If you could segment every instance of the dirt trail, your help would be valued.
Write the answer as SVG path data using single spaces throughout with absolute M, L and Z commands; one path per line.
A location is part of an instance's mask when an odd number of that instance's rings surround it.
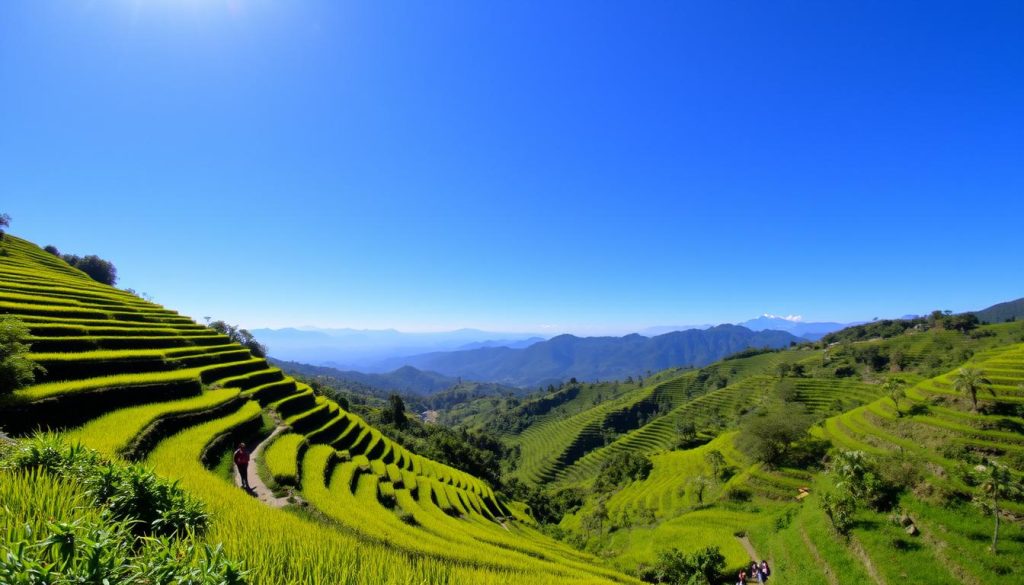
M 262 455 L 265 448 L 280 434 L 287 430 L 287 426 L 279 426 L 251 452 L 250 465 L 248 471 L 250 489 L 248 493 L 267 505 L 276 508 L 281 508 L 292 503 L 288 497 L 277 498 L 258 475 L 255 463 Z M 234 468 L 234 479 L 237 486 L 242 487 L 241 477 L 236 466 Z
M 751 560 L 751 561 L 758 562 L 763 558 L 757 552 L 754 548 L 748 537 L 745 535 L 737 538 L 741 544 L 747 552 Z

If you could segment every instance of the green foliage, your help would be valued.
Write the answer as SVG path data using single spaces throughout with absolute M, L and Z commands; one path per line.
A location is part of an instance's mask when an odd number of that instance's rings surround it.
M 65 254 L 60 257 L 70 265 L 86 273 L 89 277 L 98 282 L 112 286 L 116 285 L 117 279 L 117 271 L 115 266 L 109 261 L 103 259 L 95 255 L 89 255 L 82 257 L 71 254 Z
M 265 345 L 259 343 L 252 334 L 248 330 L 240 328 L 236 325 L 231 325 L 221 320 L 210 322 L 208 326 L 223 335 L 228 336 L 231 341 L 240 344 L 248 349 L 253 356 L 264 359 L 267 355 L 267 349 Z
M 902 379 L 891 377 L 884 382 L 882 386 L 887 395 L 893 403 L 898 415 L 901 414 L 899 406 L 900 401 L 906 397 L 906 393 L 905 388 L 906 384 Z
M 878 472 L 873 458 L 862 451 L 841 450 L 833 454 L 829 470 L 833 476 L 835 488 L 850 495 L 856 504 L 863 504 L 877 510 L 882 509 L 891 501 L 893 486 L 888 485 L 883 481 Z
M 857 506 L 853 496 L 844 490 L 831 490 L 822 494 L 820 500 L 820 505 L 834 530 L 838 533 L 844 535 L 848 534 L 851 527 L 852 527 Z
M 77 480 L 92 499 L 95 506 L 104 508 L 113 518 L 130 522 L 133 530 L 141 535 L 180 536 L 187 534 L 200 534 L 207 529 L 209 519 L 201 502 L 185 493 L 177 484 L 157 477 L 151 470 L 135 465 L 125 465 L 104 461 L 97 452 L 85 448 L 78 443 L 70 444 L 57 434 L 37 434 L 32 437 L 21 441 L 3 463 L 3 467 L 14 470 L 39 470 Z
M 551 491 L 544 490 L 534 486 L 530 486 L 518 479 L 512 478 L 504 482 L 501 493 L 508 499 L 521 502 L 527 505 L 534 519 L 541 524 L 556 524 L 562 520 L 565 515 L 576 512 L 584 502 L 584 495 L 581 490 L 570 488 Z
M 986 390 L 994 397 L 996 395 L 991 382 L 980 369 L 971 367 L 964 367 L 959 369 L 953 380 L 953 386 L 955 390 L 971 398 L 973 411 L 977 411 L 978 407 L 977 402 L 977 395 L 979 391 Z
M 199 542 L 194 536 L 143 538 L 136 536 L 132 519 L 115 520 L 90 506 L 91 497 L 81 483 L 71 478 L 55 476 L 37 469 L 30 471 L 0 470 L 0 502 L 4 503 L 4 513 L 0 518 L 0 570 L 0 582 L 11 585 L 64 585 L 94 583 L 177 583 L 193 585 L 238 585 L 246 583 L 246 574 L 238 564 L 228 559 L 221 548 Z
M 690 554 L 686 554 L 675 548 L 659 550 L 655 561 L 653 565 L 641 567 L 637 575 L 644 581 L 652 583 L 664 583 L 678 585 L 712 585 L 719 582 L 725 569 L 725 558 L 718 547 L 711 546 L 702 548 Z
M 408 423 L 406 415 L 405 404 L 401 397 L 397 393 L 392 393 L 388 399 L 388 403 L 382 413 L 382 421 L 386 424 L 391 424 L 401 428 L 405 427 Z
M 992 542 L 990 551 L 995 555 L 998 551 L 998 544 L 1001 509 L 1001 503 L 1010 500 L 1018 499 L 1024 492 L 1024 486 L 1012 473 L 1007 467 L 995 461 L 991 461 L 977 477 L 978 483 L 974 496 L 973 502 L 984 511 L 991 514 L 994 519 L 994 526 Z
M 781 403 L 762 411 L 757 412 L 745 418 L 741 425 L 737 446 L 755 460 L 773 466 L 783 463 L 793 444 L 805 435 L 813 420 L 802 403 Z
M 36 371 L 46 371 L 26 356 L 29 350 L 29 345 L 23 342 L 29 335 L 29 330 L 17 317 L 6 315 L 0 318 L 0 395 L 11 392 L 34 381 Z
M 646 479 L 654 465 L 648 458 L 629 451 L 624 451 L 616 454 L 604 462 L 594 484 L 594 489 L 599 492 L 608 491 L 627 482 Z

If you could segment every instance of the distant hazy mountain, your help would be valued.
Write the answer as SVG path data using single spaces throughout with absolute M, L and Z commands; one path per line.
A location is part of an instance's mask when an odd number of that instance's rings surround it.
M 285 328 L 281 329 L 257 329 L 251 330 L 257 339 L 268 346 L 270 355 L 277 359 L 324 365 L 333 365 L 343 369 L 370 371 L 370 365 L 391 358 L 440 351 L 445 351 L 479 347 L 472 344 L 502 345 L 522 347 L 546 338 L 540 335 L 531 333 L 490 332 L 473 329 L 463 329 L 447 332 L 425 333 L 407 333 L 391 329 L 387 330 L 324 329 L 315 328 Z
M 797 316 L 782 317 L 768 314 L 764 314 L 760 317 L 743 322 L 738 324 L 754 331 L 776 330 L 788 332 L 796 336 L 816 341 L 827 334 L 863 322 L 847 323 L 825 322 L 805 322 Z
M 692 329 L 704 330 L 715 326 L 710 324 L 702 324 L 700 325 L 688 325 L 666 326 L 653 326 L 636 332 L 639 334 L 647 337 L 651 337 L 677 331 L 684 331 Z
M 281 360 L 271 359 L 272 363 L 288 373 L 306 376 L 327 376 L 343 382 L 353 382 L 383 392 L 395 392 L 419 395 L 430 395 L 450 388 L 460 383 L 459 378 L 447 376 L 433 372 L 422 371 L 410 366 L 401 367 L 390 373 L 367 373 Z
M 803 340 L 786 331 L 755 331 L 735 325 L 720 325 L 706 330 L 694 329 L 650 337 L 633 334 L 622 337 L 580 337 L 563 335 L 519 349 L 501 347 L 431 353 L 389 360 L 378 364 L 378 368 L 389 370 L 407 365 L 451 376 L 529 387 L 560 381 L 573 377 L 583 380 L 606 379 L 620 379 L 672 367 L 706 365 L 738 351 L 751 347 L 784 347 Z
M 514 349 L 524 348 L 539 342 L 545 341 L 545 337 L 530 337 L 530 338 L 518 340 L 490 340 L 470 343 L 457 348 L 457 350 L 467 350 L 492 347 L 506 347 Z
M 1016 300 L 1000 303 L 974 313 L 982 323 L 1001 323 L 1010 320 L 1024 320 L 1024 298 Z

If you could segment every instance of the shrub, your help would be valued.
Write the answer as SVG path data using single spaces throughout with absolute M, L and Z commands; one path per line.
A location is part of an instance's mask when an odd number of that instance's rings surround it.
M 208 326 L 222 334 L 228 336 L 231 341 L 238 343 L 247 348 L 253 356 L 264 359 L 267 355 L 267 347 L 256 340 L 252 333 L 235 325 L 231 325 L 221 320 L 210 322 Z
M 183 538 L 139 538 L 133 530 L 133 521 L 129 519 L 111 519 L 107 513 L 89 506 L 90 497 L 79 481 L 38 470 L 31 471 L 0 470 L 0 501 L 4 502 L 4 513 L 0 518 L 0 582 L 13 584 L 130 583 L 187 583 L 191 585 L 237 585 L 246 583 L 245 574 L 239 565 L 226 558 L 221 548 L 204 545 L 191 536 Z
M 638 571 L 639 578 L 644 581 L 654 583 L 665 583 L 695 585 L 709 585 L 719 582 L 725 567 L 725 558 L 717 547 L 706 547 L 688 555 L 674 548 L 661 550 L 657 554 L 657 559 L 653 565 L 640 567 Z
M 852 526 L 853 522 L 853 516 L 856 509 L 856 504 L 852 497 L 844 491 L 838 490 L 823 492 L 820 502 L 821 507 L 836 532 L 843 535 L 847 534 Z
M 29 336 L 29 330 L 20 320 L 13 316 L 2 316 L 0 320 L 0 394 L 10 392 L 33 382 L 36 371 L 45 371 L 42 367 L 24 356 L 29 350 L 29 345 L 22 342 Z
M 112 262 L 103 259 L 95 255 L 90 255 L 83 257 L 71 254 L 65 254 L 60 257 L 70 265 L 84 272 L 94 280 L 98 282 L 112 286 L 116 284 L 117 280 L 117 271 Z
M 746 418 L 741 426 L 741 433 L 737 440 L 737 446 L 753 458 L 770 466 L 778 465 L 784 461 L 793 443 L 803 437 L 812 423 L 812 419 L 802 404 L 792 403 L 785 403 L 767 410 L 756 413 Z
M 31 438 L 21 441 L 4 462 L 5 467 L 17 470 L 39 470 L 80 481 L 96 506 L 106 509 L 115 519 L 132 522 L 132 529 L 140 535 L 179 536 L 187 534 L 201 534 L 208 526 L 208 518 L 201 502 L 185 493 L 177 484 L 158 477 L 151 470 L 135 465 L 125 465 L 103 461 L 95 451 L 87 450 L 79 444 L 69 444 L 56 434 L 37 434 Z
M 595 491 L 608 491 L 622 484 L 632 481 L 645 479 L 653 468 L 653 464 L 648 458 L 629 451 L 625 451 L 616 454 L 605 461 L 602 465 L 595 484 Z

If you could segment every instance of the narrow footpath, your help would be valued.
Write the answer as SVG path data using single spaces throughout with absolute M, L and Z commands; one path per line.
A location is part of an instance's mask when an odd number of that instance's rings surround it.
M 278 427 L 251 452 L 250 463 L 248 471 L 250 489 L 248 493 L 267 505 L 274 508 L 282 508 L 293 503 L 298 503 L 298 499 L 294 498 L 295 502 L 290 501 L 288 497 L 276 497 L 259 476 L 256 463 L 262 456 L 264 449 L 280 434 L 286 431 L 287 427 L 282 425 Z M 242 482 L 237 467 L 233 466 L 235 485 L 241 488 Z

